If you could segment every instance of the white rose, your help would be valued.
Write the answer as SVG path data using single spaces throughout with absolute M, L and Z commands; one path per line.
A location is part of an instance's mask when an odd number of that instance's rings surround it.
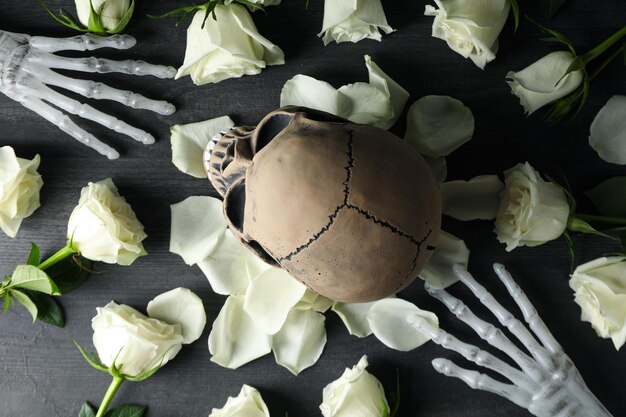
M 92 320 L 93 342 L 101 362 L 109 368 L 113 366 L 126 377 L 136 377 L 162 366 L 177 355 L 183 345 L 196 341 L 204 329 L 205 315 L 202 301 L 192 292 L 182 287 L 162 294 L 154 299 L 148 306 L 149 317 L 126 305 L 120 305 L 112 301 L 105 306 L 97 308 L 97 314 Z M 161 321 L 164 313 L 169 321 Z
M 380 41 L 381 35 L 379 30 L 383 30 L 387 34 L 394 31 L 388 23 L 380 0 L 325 0 L 323 26 L 322 31 L 317 35 L 323 38 L 324 45 L 326 45 L 334 40 L 338 43 L 345 42 L 351 42 L 355 43 L 366 38 L 374 39 Z
M 16 157 L 14 150 L 9 146 L 0 147 L 0 229 L 11 238 L 15 237 L 23 219 L 33 214 L 36 209 L 40 207 L 40 190 L 43 184 L 42 178 L 37 171 L 40 161 L 39 154 L 33 160 L 29 160 Z
M 248 11 L 242 6 L 238 4 L 232 4 L 228 6 L 222 5 L 216 6 L 215 10 L 216 20 L 211 17 L 205 20 L 205 10 L 199 10 L 195 15 L 187 32 L 187 44 L 184 63 L 178 71 L 176 79 L 189 75 L 197 86 L 208 83 L 216 83 L 225 79 L 257 74 L 268 65 L 275 65 L 284 64 L 284 55 L 281 49 L 259 34 L 255 25 Z
M 225 405 L 220 409 L 213 409 L 209 417 L 269 417 L 270 415 L 267 407 L 262 398 L 260 393 L 254 388 L 244 384 L 238 396 L 236 397 L 229 397 Z
M 341 377 L 328 385 L 323 390 L 323 403 L 319 406 L 324 417 L 379 417 L 388 415 L 389 407 L 381 384 L 378 379 L 364 369 L 368 366 L 367 357 L 363 356 L 360 360 L 357 365 L 350 369 L 346 369 Z
M 432 36 L 446 41 L 450 48 L 464 57 L 472 60 L 474 64 L 482 69 L 489 62 L 495 59 L 495 54 L 498 48 L 498 37 L 507 20 L 510 7 L 510 0 L 483 0 L 479 1 L 457 0 L 434 0 L 439 9 L 427 4 L 424 15 L 435 17 L 432 28 Z
M 500 242 L 506 244 L 506 250 L 510 251 L 519 246 L 537 246 L 559 237 L 565 230 L 570 213 L 570 209 L 564 192 L 554 184 L 543 180 L 529 163 L 520 164 L 505 172 L 505 189 L 500 195 L 500 202 L 495 222 L 495 231 Z
M 577 89 L 583 79 L 582 71 L 576 71 L 562 77 L 575 57 L 568 51 L 557 51 L 549 54 L 519 72 L 509 72 L 506 77 L 512 93 L 520 99 L 520 103 L 524 108 L 525 112 L 528 116 L 545 105 L 564 97 Z
M 575 301 L 581 308 L 581 320 L 589 322 L 601 338 L 611 338 L 617 351 L 624 345 L 626 338 L 626 258 L 622 256 L 613 256 L 600 258 L 584 264 L 577 267 L 570 279 L 570 286 L 575 292 Z
M 98 13 L 102 7 L 100 15 L 103 26 L 107 30 L 114 30 L 119 24 L 130 8 L 131 2 L 130 0 L 75 0 L 78 19 L 84 26 L 89 27 L 89 19 L 91 12 L 91 6 Z
M 95 183 L 91 183 L 82 189 L 79 203 L 70 216 L 68 224 L 68 237 L 72 242 L 72 247 L 83 256 L 91 260 L 124 265 L 130 265 L 139 257 L 147 254 L 141 242 L 147 237 L 143 230 L 143 226 L 138 220 L 130 205 L 120 196 L 111 178 Z

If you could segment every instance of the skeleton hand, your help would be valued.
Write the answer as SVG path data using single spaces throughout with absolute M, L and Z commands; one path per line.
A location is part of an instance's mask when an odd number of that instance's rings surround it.
M 105 73 L 114 72 L 138 75 L 151 75 L 161 78 L 172 78 L 176 72 L 175 68 L 150 64 L 140 61 L 115 61 L 93 57 L 85 58 L 70 58 L 54 55 L 54 52 L 65 50 L 82 51 L 108 47 L 119 49 L 128 49 L 136 44 L 136 39 L 127 35 L 117 35 L 105 38 L 89 34 L 68 38 L 52 38 L 26 35 L 0 31 L 0 91 L 48 120 L 79 141 L 111 159 L 119 158 L 119 153 L 78 126 L 65 114 L 54 107 L 64 111 L 98 123 L 114 131 L 123 133 L 144 144 L 154 143 L 154 137 L 145 131 L 133 127 L 90 106 L 68 98 L 47 86 L 50 85 L 63 88 L 90 98 L 114 100 L 132 108 L 147 109 L 163 115 L 169 115 L 175 112 L 175 107 L 168 102 L 151 100 L 129 91 L 118 90 L 98 82 L 73 79 L 57 73 L 51 68 L 77 71 Z
M 525 294 L 502 265 L 495 264 L 493 268 L 521 310 L 525 320 L 535 336 L 517 319 L 509 312 L 482 286 L 466 271 L 459 266 L 455 267 L 455 274 L 496 317 L 502 326 L 506 327 L 525 347 L 531 356 L 513 344 L 501 330 L 477 317 L 465 304 L 445 291 L 425 285 L 428 293 L 443 302 L 455 316 L 468 325 L 484 340 L 510 357 L 519 368 L 514 367 L 475 346 L 464 343 L 443 330 L 432 327 L 426 321 L 416 318 L 409 319 L 417 329 L 429 335 L 435 343 L 445 348 L 459 353 L 467 359 L 493 371 L 508 379 L 512 384 L 503 383 L 479 372 L 463 369 L 447 359 L 437 358 L 432 363 L 435 369 L 444 375 L 459 378 L 472 388 L 492 392 L 508 399 L 538 417 L 612 417 L 606 409 L 589 390 L 573 363 L 550 332 Z

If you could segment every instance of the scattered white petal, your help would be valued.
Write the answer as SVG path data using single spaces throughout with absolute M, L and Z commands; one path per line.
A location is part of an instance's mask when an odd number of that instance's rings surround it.
M 435 178 L 436 182 L 440 184 L 444 182 L 447 178 L 447 163 L 445 157 L 434 158 L 427 155 L 421 155 L 429 166 Z
M 200 122 L 182 125 L 174 125 L 171 129 L 172 162 L 182 172 L 198 178 L 206 178 L 207 174 L 204 169 L 203 158 L 204 151 L 211 138 L 224 130 L 228 130 L 234 126 L 234 122 L 227 116 L 220 117 Z
M 293 309 L 289 314 L 281 330 L 272 337 L 272 349 L 277 363 L 286 368 L 296 376 L 303 370 L 315 364 L 321 355 L 327 340 L 326 332 L 324 327 L 325 317 L 321 314 L 313 310 L 303 310 Z
M 383 343 L 387 346 L 393 349 L 403 351 L 408 351 L 418 347 L 430 340 L 428 336 L 417 330 L 411 323 L 412 317 L 419 317 L 426 320 L 434 327 L 438 327 L 438 319 L 435 314 L 420 309 L 413 304 L 405 300 L 394 298 L 396 299 L 386 299 L 378 301 L 372 306 L 368 314 L 368 320 L 371 328 L 375 336 Z
M 281 92 L 280 101 L 281 107 L 289 105 L 300 106 L 306 107 L 323 111 L 340 116 L 349 112 L 350 102 L 340 92 L 327 82 L 317 80 L 309 76 L 298 74 L 286 82 Z
M 347 303 L 335 302 L 332 307 L 332 310 L 340 317 L 347 329 L 350 335 L 356 336 L 361 338 L 369 336 L 372 333 L 367 316 L 371 308 L 377 301 L 372 302 L 362 303 Z
M 389 94 L 367 83 L 362 82 L 358 82 L 340 87 L 338 91 L 345 97 L 345 101 L 350 103 L 349 112 L 340 115 L 355 123 L 372 125 L 380 127 L 388 125 L 388 121 L 393 120 L 394 114 L 393 106 Z
M 279 268 L 272 268 L 262 273 L 251 282 L 246 292 L 245 297 L 244 309 L 259 327 L 266 333 L 272 335 L 279 331 L 283 325 L 290 311 L 301 299 L 306 291 L 306 287 L 290 275 L 286 270 Z
M 206 316 L 202 300 L 194 293 L 188 289 L 184 288 L 177 288 L 159 295 L 149 302 L 147 309 L 148 316 L 165 322 L 171 324 L 180 324 L 182 329 L 183 339 L 184 344 L 192 343 L 200 337 L 206 325 Z
M 226 230 L 222 240 L 209 257 L 198 263 L 198 265 L 208 280 L 214 292 L 224 295 L 244 295 L 252 279 L 264 271 L 272 267 L 264 262 L 236 239 L 230 230 Z
M 626 96 L 614 95 L 597 114 L 592 123 L 590 129 L 589 144 L 598 154 L 605 161 L 616 164 L 626 164 Z
M 453 270 L 453 266 L 458 264 L 467 269 L 470 252 L 464 241 L 442 230 L 439 235 L 436 248 L 428 262 L 419 274 L 419 277 L 435 288 L 446 288 L 459 280 Z
M 213 324 L 212 330 L 209 336 L 209 350 L 212 355 L 211 361 L 229 369 L 235 369 L 271 352 L 271 337 L 260 328 L 255 323 L 244 310 L 244 296 L 229 296 Z
M 314 310 L 318 312 L 323 313 L 327 311 L 333 305 L 333 300 L 330 299 L 319 294 L 314 291 L 307 288 L 301 300 L 296 304 L 295 309 L 306 310 Z
M 453 151 L 471 139 L 474 131 L 474 118 L 472 112 L 459 100 L 446 96 L 425 96 L 414 103 L 408 110 L 405 138 L 416 150 L 423 154 L 435 157 L 447 156 Z
M 270 417 L 269 411 L 258 390 L 248 385 L 244 384 L 238 396 L 236 397 L 229 397 L 225 405 L 220 409 L 213 409 L 209 417 Z
M 369 78 L 369 84 L 387 93 L 391 100 L 394 112 L 394 116 L 386 122 L 379 125 L 380 128 L 388 129 L 393 126 L 402 113 L 403 110 L 409 97 L 409 93 L 394 80 L 389 77 L 376 63 L 374 63 L 369 55 L 365 55 L 366 66 L 368 70 Z
M 171 230 L 170 251 L 181 256 L 188 265 L 193 265 L 207 258 L 222 240 L 227 226 L 223 213 L 221 200 L 210 197 L 194 196 L 171 206 Z
M 442 200 L 442 207 L 443 213 L 456 219 L 466 221 L 479 219 L 486 220 L 491 220 L 495 219 L 500 202 L 499 195 L 504 189 L 504 185 L 497 175 L 485 175 L 473 178 L 467 182 L 461 180 L 446 182 L 440 185 Z

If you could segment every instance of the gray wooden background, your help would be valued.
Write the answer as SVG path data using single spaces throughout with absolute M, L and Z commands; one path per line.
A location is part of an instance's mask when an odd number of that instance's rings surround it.
M 473 391 L 460 382 L 436 374 L 429 362 L 438 355 L 464 361 L 431 343 L 411 353 L 392 352 L 372 337 L 361 340 L 351 337 L 334 313 L 327 314 L 328 344 L 317 365 L 296 377 L 275 364 L 271 355 L 233 371 L 211 364 L 207 344 L 209 330 L 225 299 L 213 293 L 199 269 L 187 267 L 179 256 L 169 253 L 170 205 L 192 195 L 216 195 L 207 181 L 182 175 L 170 162 L 169 126 L 229 114 L 237 123 L 252 124 L 279 105 L 279 92 L 285 81 L 300 72 L 337 85 L 368 79 L 362 56 L 367 54 L 412 94 L 409 103 L 427 94 L 451 95 L 463 101 L 475 113 L 475 138 L 448 158 L 450 179 L 468 179 L 476 175 L 497 173 L 527 160 L 543 173 L 558 176 L 560 169 L 568 176 L 583 209 L 590 209 L 581 192 L 611 176 L 626 174 L 626 168 L 602 162 L 586 143 L 591 119 L 611 95 L 626 93 L 624 66 L 615 62 L 594 82 L 588 104 L 578 119 L 549 127 L 537 115 L 526 119 L 504 80 L 507 71 L 521 69 L 550 51 L 534 26 L 524 20 L 515 36 L 509 22 L 503 33 L 497 59 L 483 71 L 450 50 L 444 42 L 430 37 L 432 18 L 423 16 L 425 1 L 391 0 L 383 2 L 390 24 L 399 30 L 378 42 L 366 40 L 359 43 L 324 46 L 316 34 L 322 25 L 323 1 L 311 0 L 308 12 L 302 0 L 285 0 L 283 5 L 253 16 L 262 34 L 284 48 L 287 63 L 255 75 L 197 88 L 189 79 L 165 81 L 117 75 L 93 76 L 119 88 L 133 89 L 148 96 L 171 100 L 179 109 L 175 116 L 163 117 L 104 101 L 91 104 L 156 135 L 157 143 L 147 148 L 89 123 L 80 123 L 122 152 L 120 160 L 109 161 L 71 139 L 43 119 L 0 95 L 0 145 L 12 145 L 23 158 L 40 154 L 43 179 L 42 208 L 25 221 L 16 240 L 0 234 L 0 273 L 7 273 L 26 256 L 31 241 L 38 243 L 46 255 L 65 245 L 66 221 L 86 182 L 112 177 L 145 226 L 149 237 L 144 243 L 149 254 L 130 267 L 98 265 L 96 274 L 80 289 L 61 298 L 68 320 L 64 330 L 31 322 L 29 314 L 18 306 L 0 317 L 0 416 L 75 416 L 85 399 L 98 404 L 109 383 L 109 376 L 90 368 L 70 341 L 74 338 L 91 348 L 91 321 L 96 308 L 113 299 L 142 309 L 155 295 L 180 285 L 199 293 L 205 303 L 209 322 L 204 336 L 146 382 L 124 384 L 114 402 L 149 404 L 149 417 L 206 416 L 213 407 L 222 407 L 228 395 L 236 395 L 244 382 L 261 390 L 273 416 L 318 417 L 323 387 L 367 353 L 372 371 L 390 392 L 395 389 L 396 369 L 400 377 L 401 404 L 399 416 L 529 416 L 526 411 L 490 394 Z M 599 339 L 589 325 L 581 322 L 568 282 L 569 259 L 565 241 L 558 240 L 537 248 L 520 248 L 508 254 L 495 238 L 492 222 L 463 223 L 445 218 L 445 229 L 465 239 L 472 252 L 470 269 L 506 306 L 513 307 L 489 267 L 494 262 L 502 262 L 512 271 L 601 401 L 617 416 L 625 415 L 626 351 L 616 352 L 610 341 Z M 155 2 L 138 1 L 136 16 L 127 30 L 140 41 L 132 51 L 98 50 L 99 57 L 136 58 L 177 66 L 183 62 L 186 22 L 176 29 L 172 21 L 151 21 L 145 13 L 161 13 L 192 1 L 172 0 Z M 574 0 L 548 25 L 567 34 L 582 51 L 590 48 L 626 23 L 626 3 L 622 0 L 587 1 Z M 36 1 L 0 1 L 0 29 L 55 37 L 74 34 L 51 20 Z M 465 327 L 457 322 L 416 283 L 401 295 L 440 316 L 442 326 L 470 342 L 481 342 Z M 575 238 L 580 262 L 618 249 L 612 242 L 593 237 Z M 534 2 L 520 1 L 523 12 L 538 16 Z M 49 1 L 50 6 L 72 9 L 73 1 Z M 452 291 L 476 305 L 463 287 Z M 404 134 L 403 117 L 393 131 Z

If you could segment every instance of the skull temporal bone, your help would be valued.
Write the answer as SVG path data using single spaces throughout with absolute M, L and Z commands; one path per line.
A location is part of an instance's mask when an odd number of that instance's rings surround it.
M 441 206 L 438 188 L 429 168 L 421 156 L 395 135 L 375 127 L 356 124 L 326 113 L 304 108 L 286 107 L 268 114 L 256 128 L 236 127 L 211 144 L 206 156 L 207 170 L 213 186 L 224 198 L 224 211 L 231 230 L 243 243 L 267 261 L 281 266 L 297 279 L 317 292 L 334 300 L 348 302 L 366 302 L 386 297 L 399 291 L 411 283 L 428 260 L 435 247 L 441 223 Z

